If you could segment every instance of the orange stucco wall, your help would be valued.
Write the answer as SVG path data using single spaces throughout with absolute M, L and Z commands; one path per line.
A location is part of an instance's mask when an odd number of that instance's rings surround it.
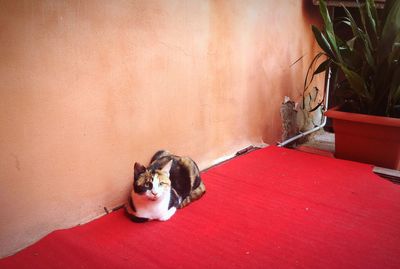
M 281 132 L 279 109 L 284 95 L 299 98 L 302 90 L 303 78 L 310 59 L 318 49 L 313 41 L 309 25 L 316 16 L 315 9 L 308 1 L 293 0 L 205 1 L 156 0 L 130 1 L 82 1 L 76 0 L 44 1 L 26 1 L 0 0 L 0 250 L 0 256 L 5 256 L 33 242 L 53 230 L 83 223 L 104 213 L 103 207 L 111 208 L 123 203 L 131 185 L 134 161 L 146 163 L 154 151 L 161 148 L 193 157 L 204 168 L 218 158 L 236 151 L 252 143 L 274 143 L 279 140 Z M 303 60 L 290 68 L 291 63 L 303 55 Z

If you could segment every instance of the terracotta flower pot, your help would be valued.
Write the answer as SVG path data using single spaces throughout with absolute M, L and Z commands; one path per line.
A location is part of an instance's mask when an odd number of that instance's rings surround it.
M 400 170 L 400 119 L 394 118 L 344 112 L 338 110 L 338 107 L 328 110 L 325 114 L 326 116 L 333 119 L 333 126 L 335 133 L 335 157 L 367 163 L 382 167 Z

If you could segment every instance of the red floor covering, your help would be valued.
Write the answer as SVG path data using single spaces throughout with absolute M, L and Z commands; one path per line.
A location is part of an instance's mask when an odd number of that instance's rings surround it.
M 0 268 L 236 268 L 400 268 L 400 187 L 373 174 L 370 166 L 276 147 L 269 147 L 237 158 L 203 173 L 203 178 L 208 191 L 202 199 L 181 210 L 170 221 L 136 224 L 126 218 L 121 210 L 79 227 L 53 232 L 37 243 L 10 257 L 0 260 Z

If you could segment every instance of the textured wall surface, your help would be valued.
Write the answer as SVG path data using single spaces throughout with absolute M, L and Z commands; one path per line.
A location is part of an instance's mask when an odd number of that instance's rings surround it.
M 8 255 L 40 238 L 55 229 L 70 227 L 97 217 L 104 213 L 103 207 L 111 208 L 124 202 L 132 182 L 133 162 L 138 161 L 147 163 L 153 152 L 162 148 L 194 158 L 203 168 L 219 157 L 232 153 L 252 143 L 274 143 L 280 139 L 281 131 L 279 109 L 284 95 L 300 98 L 305 72 L 312 56 L 318 49 L 312 38 L 310 25 L 317 17 L 316 8 L 307 1 L 292 0 L 202 1 L 191 0 L 95 1 L 63 0 L 57 1 L 0 1 L 0 256 Z M 304 55 L 303 59 L 291 67 L 293 62 Z

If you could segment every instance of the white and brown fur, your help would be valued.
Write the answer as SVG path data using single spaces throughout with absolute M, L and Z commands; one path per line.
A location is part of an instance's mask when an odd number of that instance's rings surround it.
M 205 186 L 201 179 L 199 169 L 194 161 L 187 157 L 181 157 L 173 155 L 166 151 L 162 150 L 157 152 L 152 158 L 150 164 L 147 168 L 138 163 L 135 163 L 134 170 L 134 178 L 133 189 L 125 207 L 128 215 L 134 222 L 144 222 L 150 220 L 159 220 L 163 221 L 167 220 L 175 214 L 176 210 L 182 208 L 191 202 L 200 198 L 205 192 Z

